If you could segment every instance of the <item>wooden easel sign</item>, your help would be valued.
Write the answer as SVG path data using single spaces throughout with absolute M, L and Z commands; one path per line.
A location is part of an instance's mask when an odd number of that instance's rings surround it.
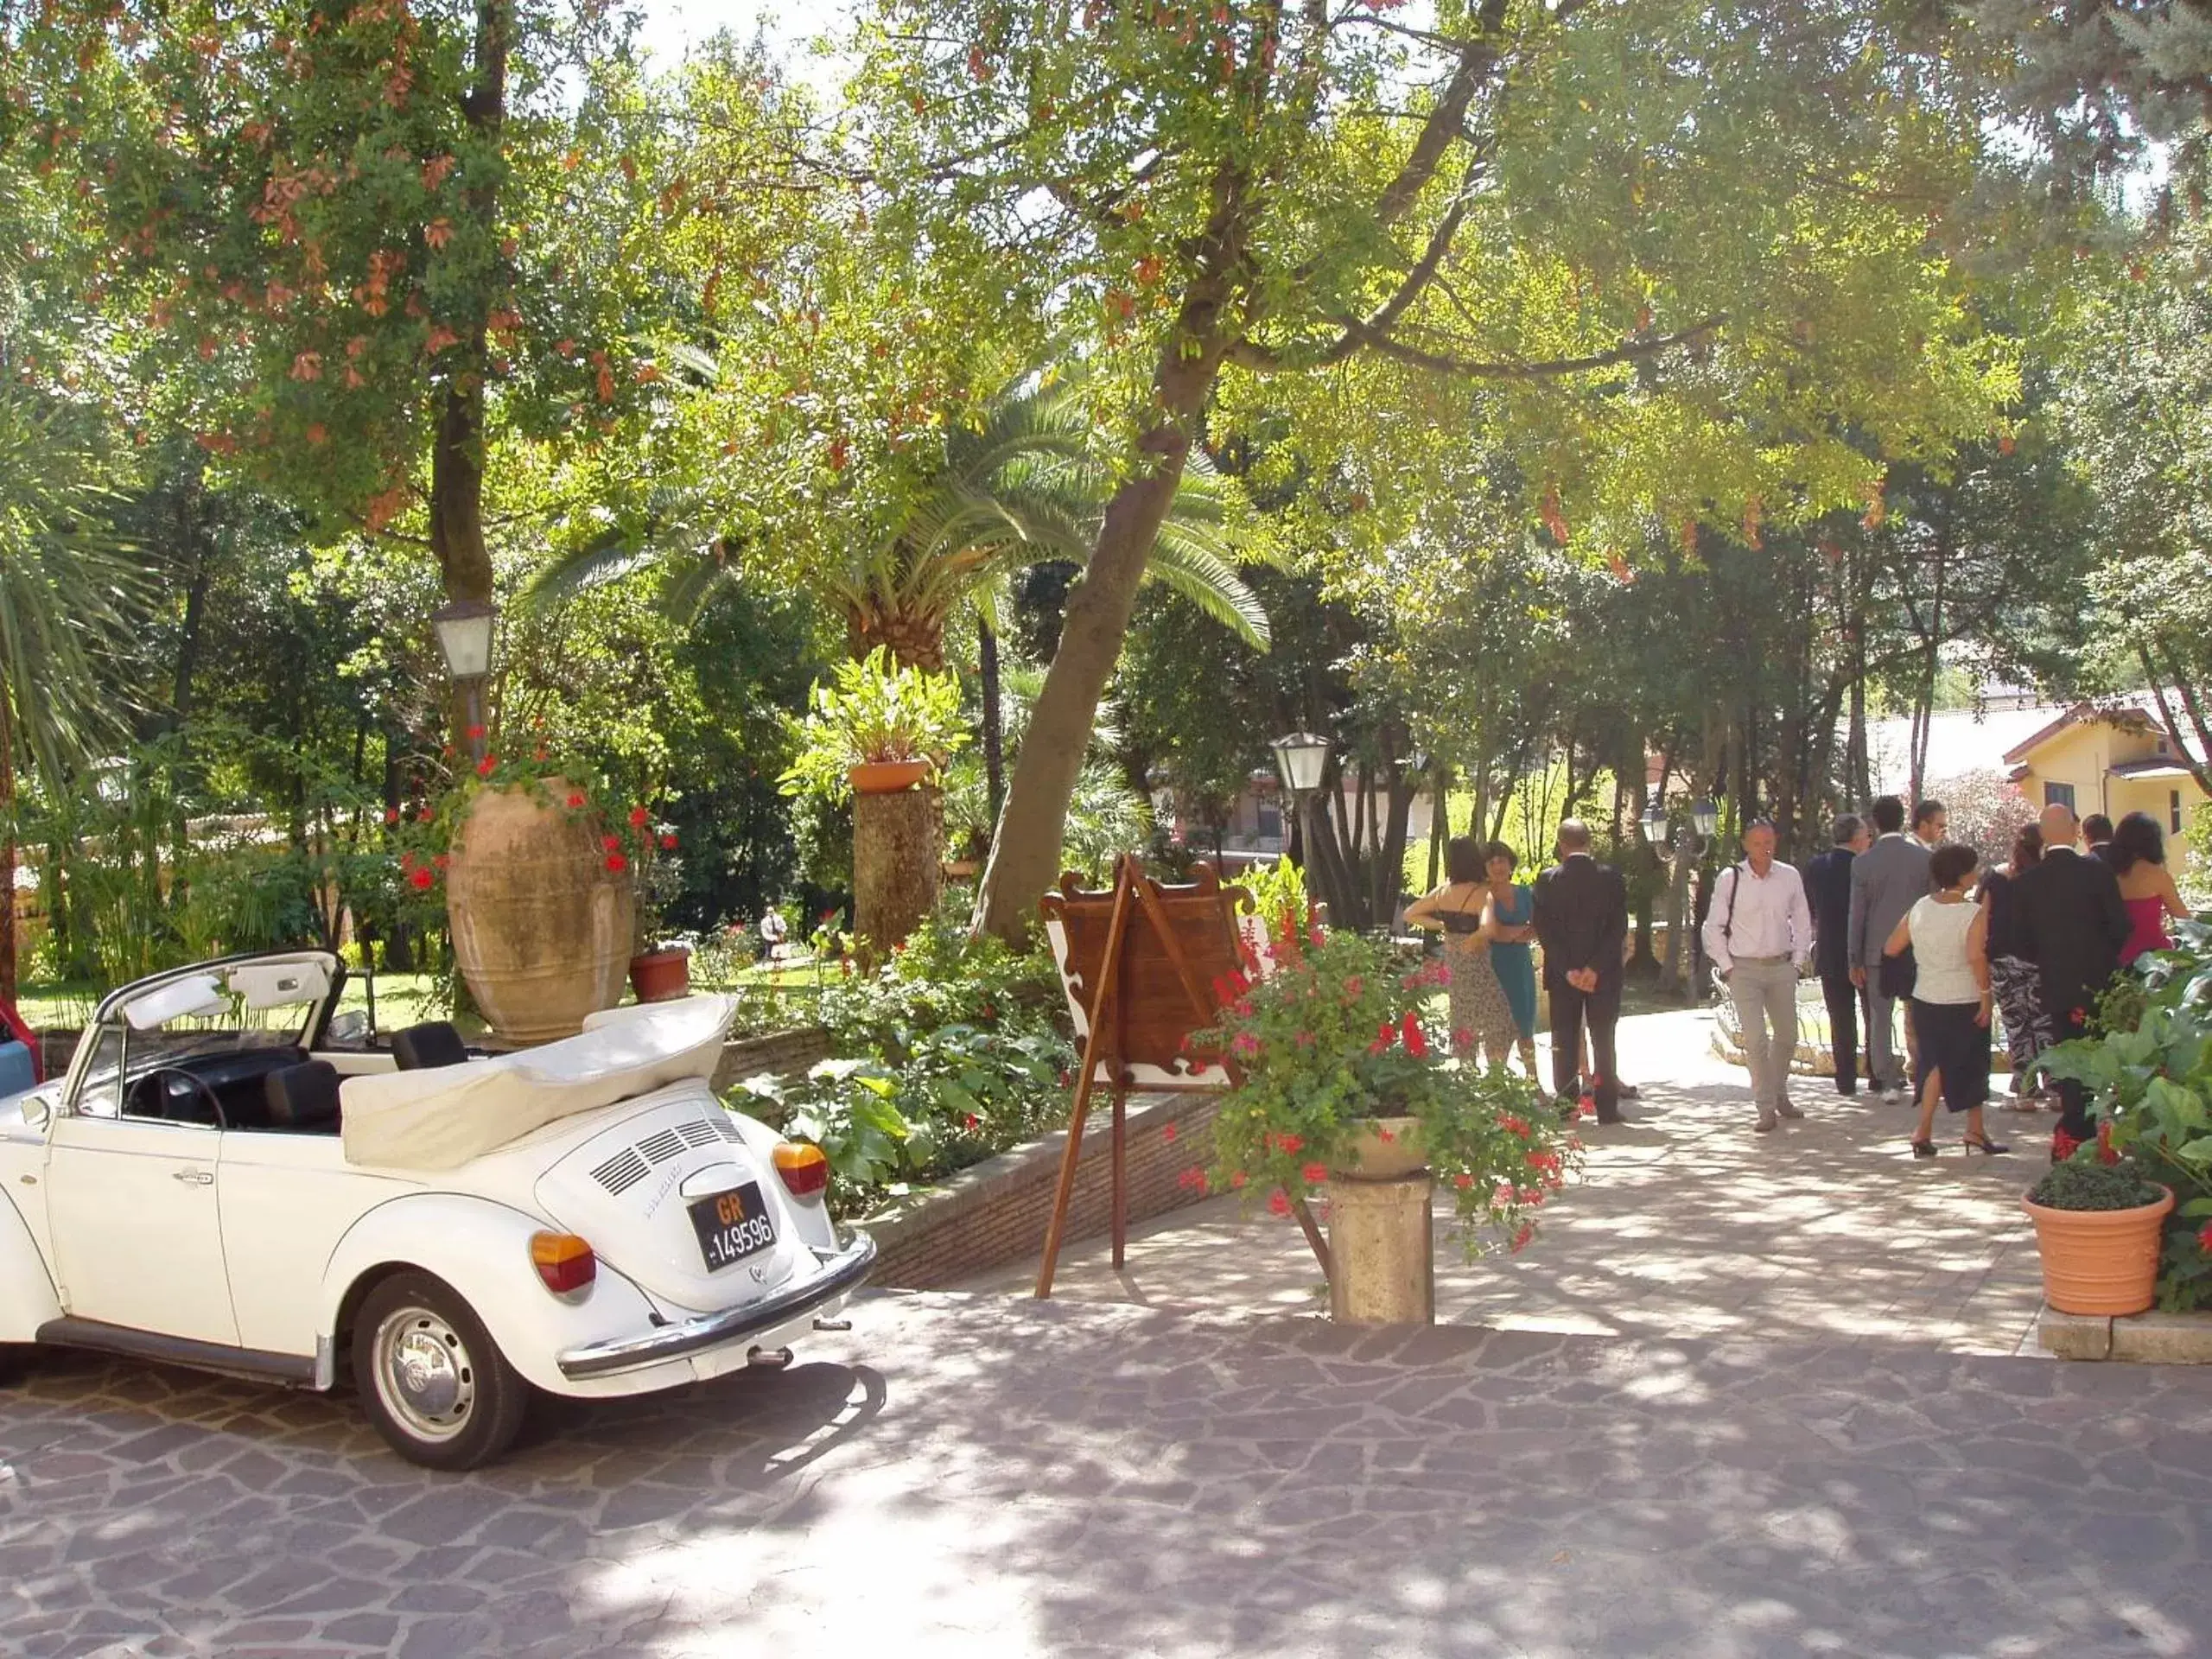
M 1213 1023 L 1220 1007 L 1212 988 L 1242 969 L 1236 912 L 1251 906 L 1246 889 L 1223 887 L 1211 867 L 1199 862 L 1187 884 L 1168 885 L 1147 876 L 1135 855 L 1124 855 L 1117 862 L 1111 889 L 1084 891 L 1074 874 L 1063 875 L 1060 890 L 1042 899 L 1040 909 L 1083 1053 L 1036 1291 L 1039 1299 L 1049 1297 L 1070 1208 L 1093 1090 L 1103 1085 L 1112 1099 L 1110 1224 L 1113 1265 L 1123 1266 L 1126 1243 L 1126 1098 L 1132 1087 L 1157 1091 L 1219 1091 L 1237 1081 L 1234 1061 L 1220 1054 L 1192 1050 L 1188 1035 Z M 1319 1236 L 1300 1204 L 1300 1219 L 1319 1253 Z

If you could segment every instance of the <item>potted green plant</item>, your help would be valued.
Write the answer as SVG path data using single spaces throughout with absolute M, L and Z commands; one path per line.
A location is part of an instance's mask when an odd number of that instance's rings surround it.
M 1214 1027 L 1192 1035 L 1192 1047 L 1233 1059 L 1240 1079 L 1224 1096 L 1214 1128 L 1217 1184 L 1271 1194 L 1270 1207 L 1288 1214 L 1294 1199 L 1346 1175 L 1373 1179 L 1426 1167 L 1449 1193 L 1464 1243 L 1471 1255 L 1500 1241 L 1516 1252 L 1535 1236 L 1537 1211 L 1579 1166 L 1581 1146 L 1535 1080 L 1441 1052 L 1424 1007 L 1450 979 L 1442 961 L 1406 967 L 1385 942 L 1292 925 L 1287 916 L 1271 925 L 1269 943 L 1248 955 L 1245 973 L 1215 988 L 1224 1007 Z
M 2052 1167 L 2021 1200 L 2034 1224 L 2049 1306 L 2065 1313 L 2101 1316 L 2130 1316 L 2150 1308 L 2155 1298 L 2162 1227 L 2176 1204 L 2172 1190 L 2142 1178 L 2130 1164 L 2100 1162 L 2093 1143 Z
M 810 793 L 836 802 L 852 794 L 895 793 L 935 779 L 966 739 L 956 676 L 894 664 L 880 645 L 860 660 L 838 664 L 830 681 L 814 687 L 809 712 L 796 726 L 798 753 L 780 780 L 788 794 Z
M 2096 1141 L 2077 1148 L 2063 1133 L 2054 1137 L 2053 1156 L 2066 1162 L 2115 1160 L 2173 1194 L 2164 1211 L 2156 1288 L 2158 1306 L 2178 1313 L 2212 1304 L 2212 929 L 2191 920 L 2177 923 L 2174 947 L 2120 980 L 2098 1007 L 2092 1034 L 2046 1049 L 2034 1063 L 2040 1075 L 2081 1083 L 2098 1126 Z
M 629 978 L 639 1002 L 669 1001 L 688 995 L 691 948 L 687 942 L 665 937 L 667 908 L 681 891 L 681 867 L 677 853 L 678 841 L 672 825 L 655 821 L 646 807 L 632 806 L 626 820 L 634 837 L 635 850 L 631 861 L 634 893 L 633 953 L 628 963 Z

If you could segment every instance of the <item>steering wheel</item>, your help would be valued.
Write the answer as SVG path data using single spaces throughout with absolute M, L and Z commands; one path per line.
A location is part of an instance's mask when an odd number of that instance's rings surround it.
M 179 1121 L 167 1109 L 168 1101 L 178 1092 L 168 1080 L 180 1079 L 187 1085 L 183 1092 L 194 1093 L 204 1098 L 212 1115 L 212 1123 L 219 1128 L 228 1128 L 226 1116 L 219 1096 L 212 1085 L 196 1074 L 179 1066 L 162 1066 L 146 1073 L 134 1086 L 133 1090 L 159 1088 L 163 1109 L 160 1116 L 163 1121 Z

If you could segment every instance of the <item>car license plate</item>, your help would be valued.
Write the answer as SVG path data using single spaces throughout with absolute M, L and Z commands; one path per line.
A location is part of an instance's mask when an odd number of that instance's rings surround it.
M 736 1188 L 693 1201 L 688 1207 L 705 1266 L 713 1272 L 772 1246 L 776 1239 L 773 1223 L 757 1182 L 748 1182 Z

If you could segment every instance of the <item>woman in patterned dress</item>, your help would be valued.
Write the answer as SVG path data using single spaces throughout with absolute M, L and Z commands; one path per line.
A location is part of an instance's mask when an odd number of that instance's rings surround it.
M 2032 1103 L 2033 1092 L 2027 1081 L 2031 1064 L 2043 1049 L 2055 1042 L 2055 1033 L 2043 1002 L 2039 969 L 2019 938 L 2013 884 L 2023 872 L 2042 861 L 2043 842 L 2039 826 L 2030 823 L 2017 832 L 2006 868 L 1985 874 L 1978 897 L 1988 913 L 1986 948 L 1992 988 L 2012 1068 L 2012 1093 Z
M 1479 1053 L 1488 1065 L 1503 1067 L 1517 1034 L 1510 1005 L 1490 961 L 1491 932 L 1484 927 L 1491 897 L 1481 848 L 1472 838 L 1455 837 L 1446 845 L 1447 882 L 1407 909 L 1406 922 L 1412 926 L 1444 932 L 1446 962 L 1450 969 L 1449 999 L 1454 1052 L 1471 1058 Z

